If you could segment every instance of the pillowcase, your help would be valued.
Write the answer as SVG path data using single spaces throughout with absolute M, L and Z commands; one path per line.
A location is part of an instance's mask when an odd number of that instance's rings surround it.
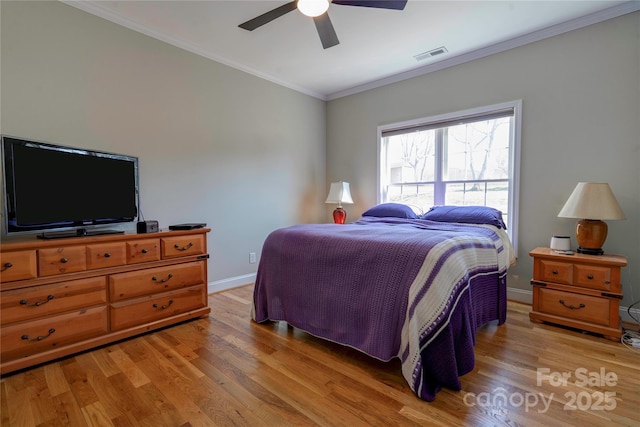
M 477 224 L 488 224 L 506 230 L 506 226 L 503 220 L 501 211 L 494 208 L 482 206 L 434 206 L 426 213 L 421 216 L 420 219 L 445 222 L 451 222 Z
M 403 204 L 393 203 L 382 203 L 371 208 L 364 212 L 361 216 L 382 217 L 392 217 L 412 219 L 416 219 L 418 217 L 413 210 L 408 206 Z

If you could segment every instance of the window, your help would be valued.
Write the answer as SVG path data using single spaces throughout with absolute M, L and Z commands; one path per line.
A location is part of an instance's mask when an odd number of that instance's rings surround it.
M 379 127 L 379 202 L 395 202 L 410 205 L 417 211 L 425 212 L 434 205 L 478 205 L 494 207 L 502 211 L 513 246 L 517 248 L 516 235 L 517 221 L 519 160 L 520 121 L 521 100 Z

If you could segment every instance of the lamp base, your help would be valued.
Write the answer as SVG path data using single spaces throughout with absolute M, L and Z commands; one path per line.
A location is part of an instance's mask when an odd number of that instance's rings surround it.
M 347 214 L 345 210 L 341 207 L 337 207 L 333 212 L 333 217 L 335 225 L 336 224 L 343 224 L 345 223 Z
M 603 255 L 604 253 L 603 249 L 599 248 L 597 249 L 593 249 L 578 247 L 577 252 L 580 253 L 590 255 Z
M 576 228 L 576 236 L 579 247 L 577 252 L 592 255 L 601 255 L 605 252 L 601 249 L 606 239 L 607 235 L 608 227 L 606 223 L 600 220 L 583 219 L 578 222 Z

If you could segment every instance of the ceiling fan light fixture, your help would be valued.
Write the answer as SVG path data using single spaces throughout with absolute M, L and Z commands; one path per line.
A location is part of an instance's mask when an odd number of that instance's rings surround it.
M 310 17 L 317 17 L 323 14 L 328 10 L 329 6 L 329 0 L 298 0 L 297 5 L 298 10 L 303 14 Z

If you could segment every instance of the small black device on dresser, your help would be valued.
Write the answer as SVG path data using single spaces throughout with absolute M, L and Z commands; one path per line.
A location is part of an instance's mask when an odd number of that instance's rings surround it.
M 145 221 L 141 221 L 137 223 L 137 233 L 141 234 L 146 233 L 158 232 L 159 230 L 158 221 L 154 220 L 149 220 Z
M 204 228 L 206 225 L 206 223 L 185 223 L 181 224 L 177 224 L 168 226 L 170 230 L 190 230 Z

